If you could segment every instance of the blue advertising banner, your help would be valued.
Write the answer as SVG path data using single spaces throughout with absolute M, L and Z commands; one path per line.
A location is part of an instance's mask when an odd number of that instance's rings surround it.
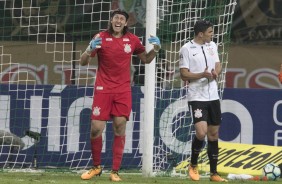
M 35 152 L 37 157 L 37 163 L 41 166 L 49 166 L 79 168 L 92 164 L 89 138 L 93 88 L 76 86 L 46 85 L 8 85 L 0 84 L 0 100 L 1 104 L 0 113 L 0 130 L 13 133 L 21 139 L 25 145 L 14 159 L 18 163 L 23 162 L 27 165 L 33 163 Z M 225 89 L 222 104 L 222 125 L 220 129 L 220 141 L 243 143 L 248 144 L 260 144 L 282 146 L 282 99 L 281 90 L 261 89 Z M 144 106 L 143 101 L 144 96 L 142 92 L 142 87 L 132 87 L 132 92 L 134 101 L 130 118 L 131 123 L 127 124 L 127 138 L 125 147 L 123 163 L 127 164 L 130 163 L 130 167 L 135 167 L 140 164 L 142 153 L 140 146 L 142 139 L 140 134 L 141 120 Z M 108 123 L 105 131 L 103 135 L 104 141 L 102 153 L 103 164 L 111 166 L 111 151 L 112 141 L 111 123 Z M 168 107 L 172 105 L 176 102 L 156 98 L 155 127 L 163 123 L 162 118 Z M 11 150 L 5 148 L 3 140 L 0 158 L 0 165 L 5 164 Z M 181 95 L 180 90 L 163 92 L 163 99 L 167 96 L 176 99 Z M 27 131 L 32 131 L 40 134 L 40 139 L 37 140 L 27 134 Z M 166 146 L 160 130 L 156 129 L 155 133 Z M 159 140 L 154 142 L 159 145 Z

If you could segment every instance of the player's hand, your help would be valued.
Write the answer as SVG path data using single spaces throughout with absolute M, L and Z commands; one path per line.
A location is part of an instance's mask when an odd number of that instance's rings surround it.
M 94 38 L 90 41 L 89 45 L 86 50 L 87 54 L 91 54 L 91 52 L 97 48 L 101 48 L 102 41 L 102 37 L 101 39 L 99 34 L 98 34 L 94 37 L 96 38 Z
M 217 72 L 213 69 L 211 71 L 213 78 L 214 79 L 216 80 L 218 77 L 218 76 Z
M 156 36 L 150 35 L 150 38 L 148 39 L 149 43 L 153 45 L 154 47 L 154 51 L 157 52 L 161 49 L 161 46 L 159 38 Z
M 208 67 L 206 67 L 203 73 L 203 77 L 208 79 L 212 79 L 213 77 L 212 72 L 211 74 L 208 70 Z
M 102 41 L 102 37 L 101 39 L 99 34 L 97 34 L 94 39 L 91 40 L 89 44 L 90 45 L 90 49 L 95 50 L 93 49 L 100 48 L 101 48 Z

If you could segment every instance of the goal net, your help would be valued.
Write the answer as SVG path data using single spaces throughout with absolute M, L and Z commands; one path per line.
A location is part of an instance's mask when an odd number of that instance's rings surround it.
M 146 0 L 86 0 L 82 1 L 28 0 L 1 0 L 0 5 L 0 97 L 0 169 L 38 169 L 57 168 L 71 170 L 77 170 L 86 169 L 92 166 L 92 161 L 90 145 L 90 120 L 93 90 L 98 61 L 94 58 L 89 65 L 83 67 L 79 65 L 79 57 L 84 51 L 93 35 L 99 31 L 107 29 L 108 22 L 110 18 L 110 10 L 118 8 L 124 9 L 131 15 L 128 23 L 131 32 L 135 33 L 145 43 L 145 34 Z M 191 142 L 193 132 L 190 115 L 187 105 L 185 84 L 180 80 L 178 68 L 178 54 L 180 47 L 193 37 L 192 27 L 197 19 L 204 18 L 214 23 L 214 40 L 219 47 L 220 57 L 223 67 L 223 71 L 218 82 L 220 97 L 224 89 L 226 69 L 228 62 L 228 48 L 232 18 L 237 0 L 158 0 L 156 31 L 162 43 L 162 48 L 156 59 L 155 108 L 155 122 L 143 122 L 145 105 L 144 100 L 144 73 L 145 67 L 136 56 L 132 56 L 132 91 L 133 97 L 132 112 L 127 124 L 125 149 L 121 170 L 138 170 L 142 168 L 143 140 L 148 138 L 142 134 L 142 130 L 146 123 L 154 123 L 154 142 L 153 167 L 154 171 L 169 171 L 180 162 L 189 158 Z M 105 169 L 110 168 L 112 164 L 112 122 L 109 121 L 103 134 L 102 162 Z

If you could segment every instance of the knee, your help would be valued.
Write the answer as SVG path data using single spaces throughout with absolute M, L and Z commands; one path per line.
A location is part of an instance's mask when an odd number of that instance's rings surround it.
M 124 125 L 120 125 L 118 126 L 114 126 L 114 131 L 115 135 L 120 136 L 126 135 L 125 134 L 126 126 Z
M 205 139 L 206 133 L 202 132 L 197 132 L 196 135 L 197 139 L 201 141 L 203 141 Z
M 219 134 L 218 136 L 218 132 L 216 132 L 208 134 L 208 140 L 210 141 L 214 141 L 218 140 Z
M 95 138 L 99 137 L 102 133 L 102 131 L 101 130 L 92 128 L 91 131 L 91 138 Z

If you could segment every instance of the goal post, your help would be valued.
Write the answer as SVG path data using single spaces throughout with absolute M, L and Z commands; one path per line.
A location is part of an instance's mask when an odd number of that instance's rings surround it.
M 0 169 L 49 169 L 75 171 L 85 170 L 92 166 L 92 161 L 90 143 L 90 121 L 93 90 L 97 69 L 97 59 L 93 59 L 88 66 L 79 66 L 79 57 L 84 51 L 93 35 L 107 28 L 111 10 L 118 8 L 126 9 L 130 16 L 128 24 L 131 32 L 135 33 L 146 46 L 147 52 L 153 47 L 147 41 L 150 34 L 160 37 L 162 48 L 152 63 L 147 65 L 141 63 L 136 56 L 132 56 L 132 109 L 126 129 L 126 139 L 121 171 L 138 171 L 147 177 L 164 172 L 171 172 L 177 164 L 189 158 L 191 141 L 194 132 L 187 104 L 185 84 L 180 80 L 178 67 L 179 55 L 179 50 L 189 39 L 193 38 L 193 26 L 196 20 L 200 18 L 208 19 L 214 23 L 214 41 L 218 44 L 223 71 L 219 78 L 219 92 L 221 97 L 224 90 L 225 77 L 228 60 L 228 48 L 233 14 L 236 4 L 236 0 L 116 0 L 62 1 L 44 0 L 40 1 L 26 0 L 5 0 L 0 2 L 0 135 Z M 105 170 L 109 170 L 112 163 L 112 145 L 113 139 L 112 122 L 109 121 L 103 134 L 102 164 Z
M 145 77 L 144 96 L 145 100 L 144 101 L 145 106 L 144 113 L 143 137 L 143 143 L 144 151 L 142 157 L 142 172 L 143 176 L 147 176 L 148 177 L 153 175 L 153 157 L 154 135 L 154 124 L 155 120 L 154 116 L 155 100 L 155 66 L 156 62 L 154 58 L 151 63 L 145 66 Z M 157 12 L 157 0 L 147 1 L 146 8 L 146 50 L 148 51 L 153 47 L 148 43 L 148 38 L 152 35 L 156 35 Z

